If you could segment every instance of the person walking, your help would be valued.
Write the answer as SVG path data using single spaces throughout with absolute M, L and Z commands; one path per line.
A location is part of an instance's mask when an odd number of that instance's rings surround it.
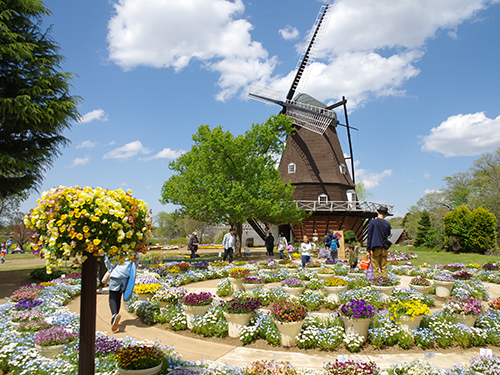
M 310 263 L 312 262 L 311 257 L 312 247 L 310 242 L 309 241 L 307 235 L 303 236 L 303 241 L 301 245 L 301 254 L 302 268 L 304 269 L 306 265 L 306 263 Z
M 288 244 L 287 240 L 284 235 L 284 233 L 280 233 L 280 236 L 278 237 L 277 244 L 277 248 L 280 253 L 280 259 L 284 260 L 284 250 L 287 248 Z
M 266 239 L 265 243 L 266 245 L 267 255 L 272 256 L 274 255 L 274 240 L 275 240 L 270 230 L 268 230 Z
M 233 228 L 230 228 L 229 232 L 225 234 L 223 240 L 222 245 L 224 249 L 224 254 L 223 259 L 224 263 L 229 255 L 229 263 L 232 263 L 233 259 L 233 253 L 236 242 L 235 231 Z
M 193 232 L 188 247 L 191 252 L 190 258 L 193 259 L 197 258 L 196 257 L 196 253 L 198 249 L 199 241 L 198 242 L 197 231 Z
M 6 247 L 5 243 L 2 243 L 1 245 L 1 249 L 0 253 L 1 261 L 2 264 L 5 263 L 5 257 L 7 252 L 6 251 Z
M 324 239 L 324 246 L 328 254 L 328 259 L 333 260 L 332 255 L 332 242 L 334 241 L 334 237 L 333 230 L 330 229 Z
M 10 236 L 8 240 L 6 242 L 6 254 L 9 254 L 9 251 L 11 251 L 11 247 L 12 247 L 14 241 L 13 240 L 12 236 Z
M 382 276 L 387 278 L 387 263 L 388 249 L 384 247 L 384 238 L 390 237 L 391 231 L 391 226 L 389 222 L 384 219 L 388 216 L 393 216 L 388 211 L 387 206 L 380 206 L 377 210 L 377 218 L 370 220 L 367 235 L 367 250 L 371 255 L 371 261 L 375 278 Z
M 123 294 L 127 286 L 129 280 L 133 261 L 128 261 L 121 265 L 117 264 L 112 264 L 109 258 L 106 255 L 105 264 L 109 271 L 111 270 L 109 286 L 109 305 L 112 317 L 111 322 L 111 331 L 115 334 L 119 329 L 119 325 L 121 317 L 120 313 L 121 302 Z

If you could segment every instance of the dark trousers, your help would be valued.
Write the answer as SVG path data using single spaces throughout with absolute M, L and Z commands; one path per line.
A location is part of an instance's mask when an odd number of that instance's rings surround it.
M 267 249 L 267 253 L 269 256 L 273 256 L 274 254 L 274 248 L 272 247 L 268 248 Z
M 123 292 L 119 291 L 109 291 L 109 304 L 112 315 L 113 316 L 119 313 L 121 305 L 121 301 Z
M 233 259 L 233 249 L 232 247 L 230 248 L 226 248 L 225 247 L 224 252 L 223 260 L 224 262 L 229 255 L 229 263 L 232 263 Z

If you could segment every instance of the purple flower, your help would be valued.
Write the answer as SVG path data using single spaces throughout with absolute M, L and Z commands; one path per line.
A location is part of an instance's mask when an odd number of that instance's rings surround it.
M 264 283 L 264 280 L 258 277 L 252 276 L 248 277 L 247 277 L 243 279 L 242 278 L 242 283 L 247 284 L 260 284 Z
M 188 306 L 204 306 L 209 305 L 212 303 L 213 297 L 211 293 L 207 292 L 202 292 L 198 293 L 191 293 L 185 296 L 184 299 L 184 304 Z
M 14 307 L 17 310 L 27 310 L 32 309 L 36 307 L 41 305 L 43 302 L 43 301 L 38 299 L 36 300 L 22 300 L 17 303 Z
M 487 263 L 483 265 L 482 268 L 486 270 L 493 271 L 500 269 L 500 266 L 499 266 L 495 264 L 489 263 Z
M 60 326 L 56 326 L 40 331 L 35 335 L 34 339 L 34 343 L 41 346 L 50 346 L 67 344 L 75 340 L 78 336 L 77 332 L 69 330 L 65 328 Z
M 199 262 L 194 262 L 191 264 L 191 268 L 198 269 L 208 269 L 209 263 L 204 261 L 197 261 Z
M 367 303 L 365 300 L 361 299 L 362 300 L 350 300 L 347 304 L 341 305 L 340 309 L 343 315 L 351 319 L 363 319 L 370 318 L 377 313 L 378 310 L 373 306 Z
M 304 282 L 301 280 L 297 278 L 289 278 L 282 281 L 281 280 L 281 285 L 285 287 L 295 288 L 304 287 Z
M 238 297 L 240 298 L 235 298 L 229 301 L 224 303 L 222 306 L 225 312 L 229 314 L 240 314 L 249 313 L 254 311 L 261 307 L 261 303 L 260 299 L 251 297 L 242 297 L 244 298 Z

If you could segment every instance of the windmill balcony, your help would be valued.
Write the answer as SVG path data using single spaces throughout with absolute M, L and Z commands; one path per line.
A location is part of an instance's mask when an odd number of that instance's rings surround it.
M 356 212 L 360 213 L 365 212 L 376 214 L 377 208 L 381 205 L 378 203 L 363 201 L 316 201 L 296 200 L 295 202 L 298 208 L 306 211 L 321 212 Z M 391 213 L 394 206 L 386 205 Z

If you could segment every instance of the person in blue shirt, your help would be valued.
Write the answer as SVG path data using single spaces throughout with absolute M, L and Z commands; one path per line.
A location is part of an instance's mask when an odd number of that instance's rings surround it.
M 329 259 L 333 260 L 336 262 L 338 258 L 338 254 L 337 250 L 338 244 L 337 236 L 332 232 L 334 231 L 330 229 L 324 239 L 325 250 L 326 249 L 330 251 L 330 254 Z
M 121 317 L 119 313 L 121 305 L 121 300 L 129 279 L 132 267 L 132 261 L 128 261 L 120 265 L 111 263 L 110 259 L 106 255 L 105 262 L 106 266 L 111 272 L 109 286 L 109 304 L 112 316 L 111 325 L 111 329 L 113 333 L 117 332 L 119 329 L 119 325 Z
M 387 207 L 381 205 L 377 210 L 377 218 L 370 220 L 367 235 L 367 250 L 370 254 L 371 258 L 371 262 L 373 269 L 375 278 L 382 276 L 387 278 L 387 262 L 388 250 L 383 246 L 383 237 L 389 237 L 391 233 L 391 226 L 389 222 L 384 219 L 388 216 L 393 216 L 388 211 Z

